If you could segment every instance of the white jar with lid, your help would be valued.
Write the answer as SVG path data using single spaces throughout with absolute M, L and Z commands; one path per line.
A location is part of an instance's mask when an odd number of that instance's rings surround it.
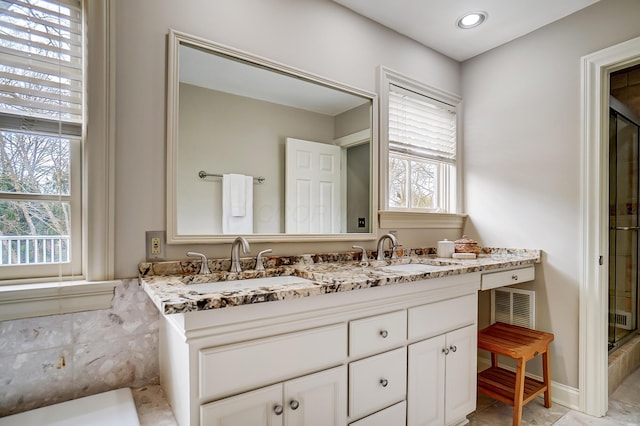
M 437 257 L 446 258 L 451 258 L 453 254 L 455 249 L 455 245 L 453 241 L 450 241 L 446 239 L 442 240 L 444 241 L 438 241 L 437 246 Z

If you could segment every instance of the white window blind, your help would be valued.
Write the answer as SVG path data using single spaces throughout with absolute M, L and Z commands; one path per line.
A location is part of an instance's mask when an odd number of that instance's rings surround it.
M 0 47 L 0 124 L 0 128 L 43 133 L 76 136 L 81 135 L 82 111 L 82 76 L 83 72 L 82 55 L 82 10 L 80 0 L 5 0 L 0 3 L 0 32 L 2 40 Z
M 389 147 L 390 151 L 451 164 L 456 164 L 456 111 L 454 107 L 422 95 L 391 84 L 389 88 Z

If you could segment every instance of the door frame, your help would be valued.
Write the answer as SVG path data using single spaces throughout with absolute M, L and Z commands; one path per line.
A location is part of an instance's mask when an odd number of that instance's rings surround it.
M 640 36 L 583 57 L 581 61 L 581 150 L 581 174 L 582 178 L 581 199 L 581 215 L 580 270 L 579 369 L 579 402 L 581 411 L 597 417 L 606 415 L 608 407 L 608 263 L 608 184 L 609 94 L 610 90 L 609 77 L 612 72 L 640 63 Z

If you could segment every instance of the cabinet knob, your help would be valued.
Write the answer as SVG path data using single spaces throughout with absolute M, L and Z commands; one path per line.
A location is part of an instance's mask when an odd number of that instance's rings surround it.
M 513 274 L 511 278 L 513 279 L 511 280 L 517 281 L 519 277 L 518 276 L 517 274 Z
M 281 416 L 283 412 L 283 408 L 282 405 L 278 405 L 280 404 L 276 405 L 275 404 L 273 411 L 274 409 L 274 413 L 279 416 L 280 414 Z
M 445 355 L 448 355 L 450 351 L 450 349 L 448 348 L 443 348 L 442 351 Z
M 291 400 L 290 403 L 290 407 L 293 411 L 294 410 L 298 409 L 300 404 L 299 403 L 297 400 Z
M 382 379 L 381 378 L 380 383 L 382 387 L 387 387 L 388 383 L 388 380 L 386 379 Z
M 380 336 L 383 338 L 387 338 L 388 334 L 388 331 L 387 330 L 384 330 L 380 331 Z
M 453 345 L 449 348 L 452 352 L 456 352 L 457 350 L 457 346 Z

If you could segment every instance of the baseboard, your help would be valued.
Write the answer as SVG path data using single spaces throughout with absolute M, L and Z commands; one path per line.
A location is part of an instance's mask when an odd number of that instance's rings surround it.
M 551 392 L 552 402 L 561 405 L 570 409 L 580 411 L 579 402 L 579 390 L 569 386 L 552 381 L 551 382 Z M 478 356 L 477 360 L 478 370 L 479 372 L 491 366 L 491 360 L 486 357 Z M 527 373 L 527 376 L 537 380 L 542 381 L 542 377 L 533 374 Z M 513 367 L 505 365 L 500 363 L 499 366 L 511 371 L 516 371 Z M 539 398 L 543 398 L 542 394 Z

